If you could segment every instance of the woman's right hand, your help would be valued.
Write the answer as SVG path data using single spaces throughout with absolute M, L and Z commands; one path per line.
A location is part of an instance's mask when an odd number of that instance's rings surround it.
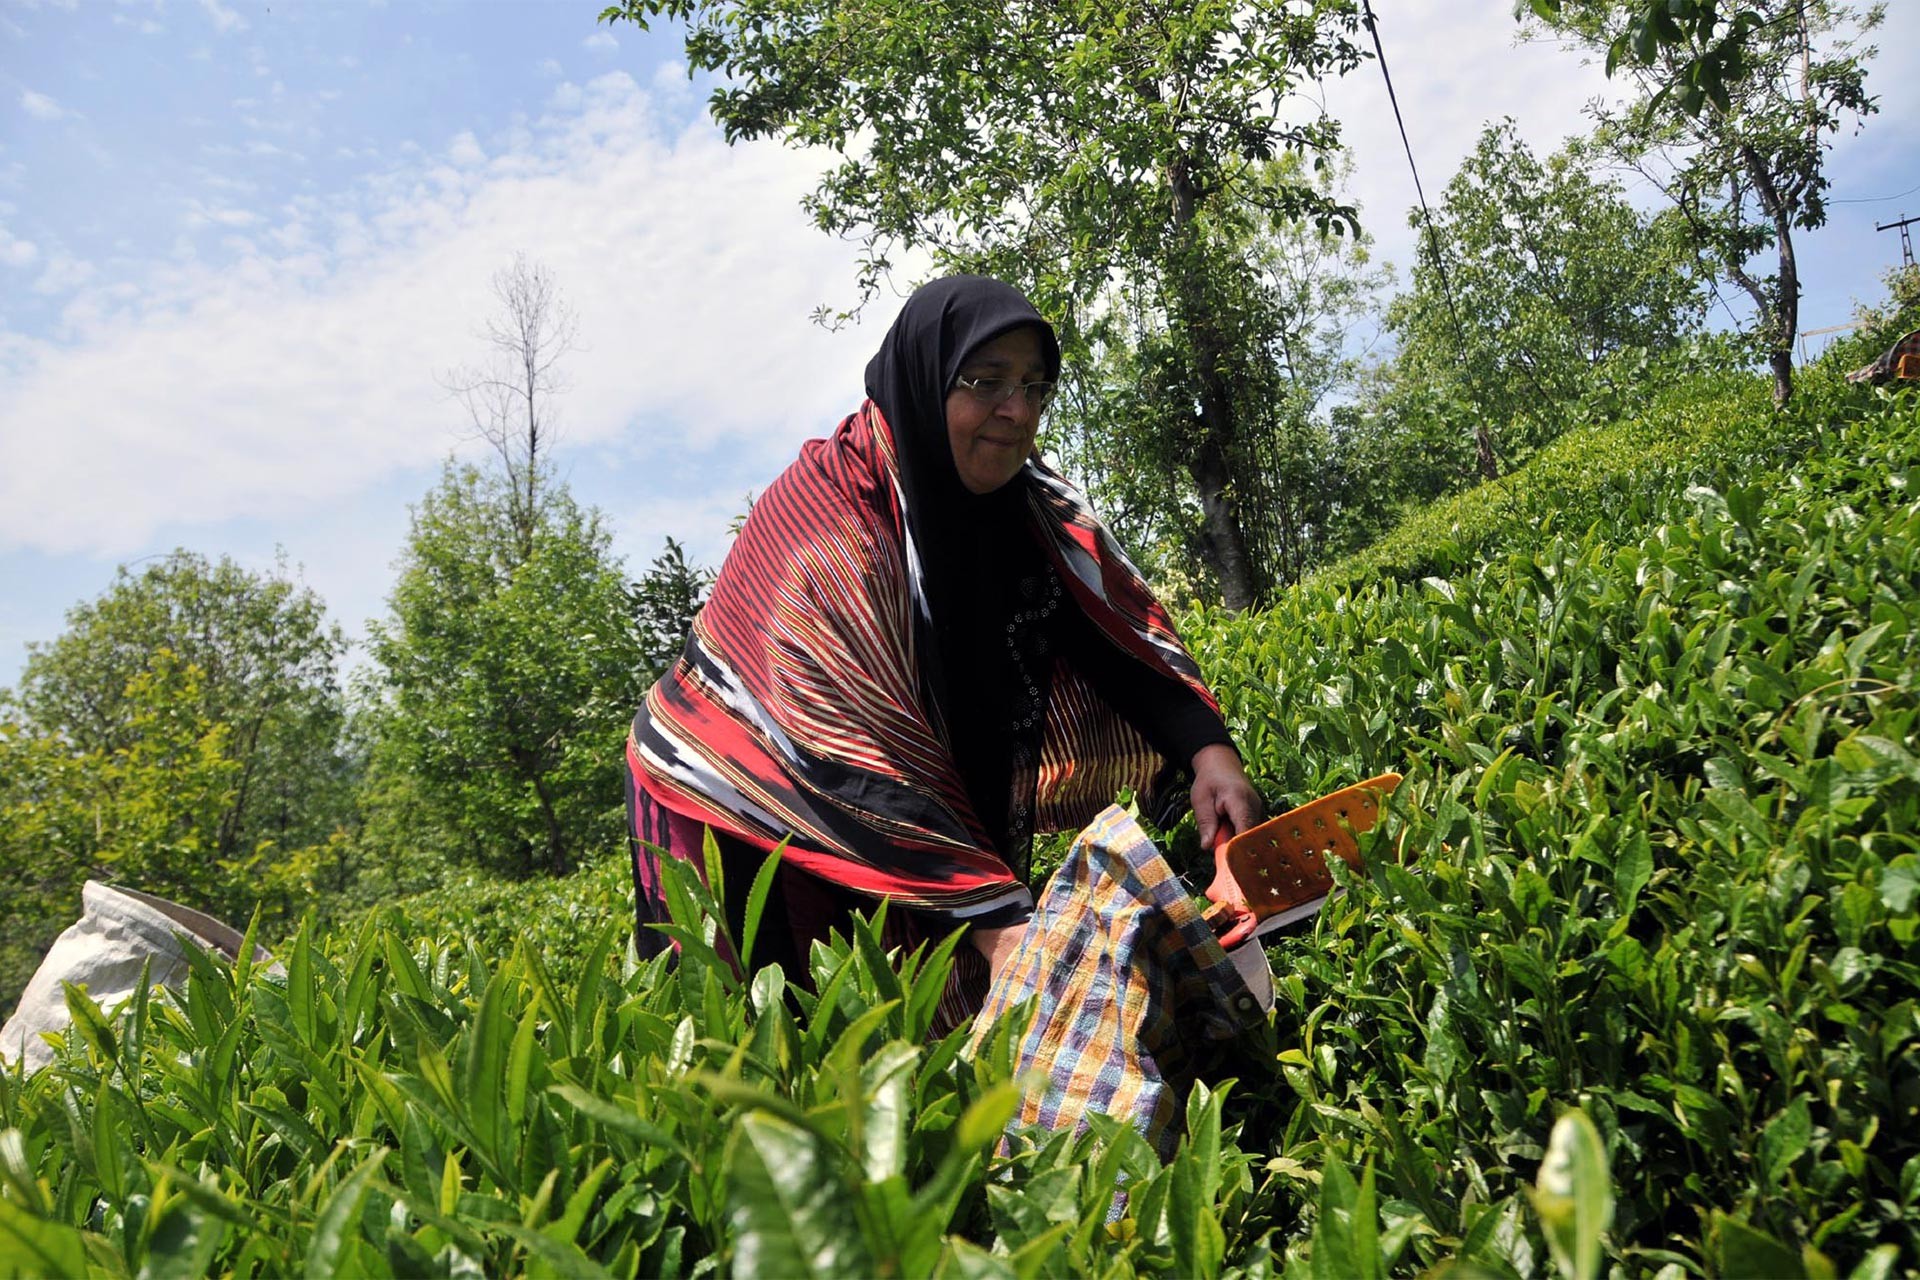
M 1247 776 L 1238 754 L 1231 745 L 1215 744 L 1203 748 L 1193 759 L 1192 803 L 1201 849 L 1211 852 L 1218 839 L 1243 832 L 1258 824 L 1264 813 L 1264 799 Z

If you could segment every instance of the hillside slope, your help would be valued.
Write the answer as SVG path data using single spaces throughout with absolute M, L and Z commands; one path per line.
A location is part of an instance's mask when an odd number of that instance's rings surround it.
M 1303 1180 L 1330 1161 L 1374 1162 L 1378 1194 L 1445 1241 L 1501 1238 L 1500 1263 L 1525 1274 L 1545 1259 L 1518 1247 L 1527 1211 L 1519 1194 L 1536 1171 L 1556 1112 L 1578 1105 L 1599 1124 L 1618 1196 L 1607 1246 L 1635 1272 L 1673 1261 L 1714 1274 L 1800 1274 L 1803 1245 L 1849 1268 L 1886 1243 L 1907 1271 L 1920 1265 L 1920 1059 L 1916 828 L 1920 783 L 1915 697 L 1920 668 L 1920 398 L 1910 395 L 1848 415 L 1834 386 L 1791 416 L 1695 417 L 1662 441 L 1656 423 L 1625 424 L 1568 440 L 1502 487 L 1464 498 L 1258 617 L 1219 620 L 1196 634 L 1203 662 L 1259 768 L 1293 799 L 1389 768 L 1406 771 L 1395 849 L 1315 931 L 1278 951 L 1291 1045 L 1279 1153 Z M 1391 573 L 1451 569 L 1410 584 Z M 1703 399 L 1700 415 L 1734 407 Z
M 1920 798 L 1920 397 L 1869 399 L 1820 383 L 1783 419 L 1734 380 L 1708 379 L 1629 422 L 1569 438 L 1501 485 L 1469 496 L 1256 616 L 1194 618 L 1187 632 L 1273 800 L 1295 800 L 1391 767 L 1407 774 L 1390 819 L 1368 842 L 1371 873 L 1274 952 L 1280 982 L 1273 1040 L 1234 1060 L 1230 1093 L 1194 1091 L 1183 1149 L 1168 1166 L 1124 1129 L 991 1154 L 1018 1091 L 1003 1043 L 972 1059 L 923 1039 L 944 956 L 885 961 L 869 929 L 815 958 L 818 997 L 790 993 L 771 968 L 742 985 L 716 957 L 697 882 L 680 883 L 679 968 L 618 960 L 628 922 L 614 867 L 540 895 L 462 891 L 281 948 L 286 976 L 206 964 L 182 995 L 104 1018 L 87 1003 L 56 1067 L 0 1086 L 0 1273 L 688 1274 L 1204 1275 L 1555 1274 L 1555 1254 L 1608 1260 L 1626 1275 L 1910 1275 L 1920 1272 Z M 511 948 L 516 912 L 547 914 L 539 945 Z M 1132 1191 L 1125 1219 L 1106 1221 L 1118 1178 Z

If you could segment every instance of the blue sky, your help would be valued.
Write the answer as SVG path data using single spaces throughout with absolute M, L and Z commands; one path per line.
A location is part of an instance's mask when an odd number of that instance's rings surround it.
M 674 33 L 597 25 L 598 3 L 318 3 L 313 0 L 0 0 L 0 686 L 15 680 L 28 643 L 57 636 L 66 608 L 105 589 L 118 566 L 182 546 L 264 567 L 282 550 L 352 635 L 382 610 L 409 513 L 449 453 L 471 449 L 438 378 L 478 357 L 490 277 L 519 250 L 549 266 L 579 316 L 583 348 L 568 359 L 560 460 L 577 494 L 602 508 L 636 573 L 674 532 L 702 560 L 724 552 L 726 524 L 806 438 L 823 432 L 858 399 L 861 368 L 898 302 L 882 298 L 861 324 L 832 335 L 807 321 L 816 304 L 851 302 L 854 251 L 811 229 L 796 205 L 820 161 L 771 144 L 726 148 L 684 76 Z M 1581 104 L 1608 87 L 1598 71 L 1550 45 L 1515 45 L 1510 0 L 1376 4 L 1426 190 L 1437 193 L 1486 120 L 1510 114 L 1541 149 L 1582 128 Z M 1831 157 L 1836 198 L 1862 200 L 1920 188 L 1920 148 L 1899 145 L 1894 121 L 1920 117 L 1920 43 L 1897 33 L 1914 0 L 1901 0 L 1870 78 L 1883 112 Z M 1408 262 L 1411 184 L 1372 64 L 1325 92 L 1354 149 L 1353 191 L 1383 258 Z M 1831 225 L 1802 244 L 1805 328 L 1843 322 L 1898 256 L 1897 238 L 1872 226 L 1920 205 L 1920 190 L 1901 200 L 1836 205 Z

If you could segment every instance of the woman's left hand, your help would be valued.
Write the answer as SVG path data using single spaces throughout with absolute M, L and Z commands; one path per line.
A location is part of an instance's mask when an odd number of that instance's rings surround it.
M 1026 930 L 1026 923 L 1022 923 L 998 928 L 973 927 L 969 931 L 969 937 L 976 949 L 985 957 L 989 965 L 991 979 L 997 981 L 1013 957 Z
M 1220 833 L 1232 835 L 1246 831 L 1263 819 L 1264 800 L 1247 776 L 1238 755 L 1230 745 L 1215 744 L 1201 749 L 1194 757 L 1192 763 L 1194 778 L 1191 795 L 1201 848 L 1210 853 Z

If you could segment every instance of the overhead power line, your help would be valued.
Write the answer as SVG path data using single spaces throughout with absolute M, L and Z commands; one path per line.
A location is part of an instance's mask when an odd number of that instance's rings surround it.
M 1363 21 L 1373 41 L 1392 109 L 1411 171 L 1432 257 L 1441 280 L 1442 290 L 1463 356 L 1466 350 L 1464 330 L 1454 300 L 1453 291 L 1439 239 L 1424 193 L 1388 67 L 1370 0 L 1363 0 Z
M 1880 203 L 1901 199 L 1920 191 L 1920 184 L 1906 191 L 1883 197 L 1840 199 L 1831 199 L 1826 202 L 1830 204 Z

